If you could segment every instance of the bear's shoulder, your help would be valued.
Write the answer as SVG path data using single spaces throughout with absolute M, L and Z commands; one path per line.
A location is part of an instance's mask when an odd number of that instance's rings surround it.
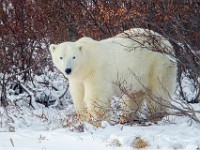
M 82 43 L 94 42 L 95 40 L 90 37 L 83 37 L 79 39 L 75 42 Z

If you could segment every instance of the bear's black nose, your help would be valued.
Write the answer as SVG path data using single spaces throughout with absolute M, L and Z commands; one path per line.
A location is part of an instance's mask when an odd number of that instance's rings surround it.
M 72 71 L 71 68 L 67 68 L 65 71 L 67 75 L 68 73 L 68 76 L 71 72 Z

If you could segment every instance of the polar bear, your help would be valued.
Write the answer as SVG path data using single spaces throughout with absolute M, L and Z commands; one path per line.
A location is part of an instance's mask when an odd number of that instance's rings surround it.
M 69 88 L 77 113 L 82 116 L 86 113 L 96 118 L 103 119 L 107 119 L 112 114 L 110 110 L 112 96 L 118 96 L 125 100 L 126 111 L 129 111 L 133 120 L 138 110 L 144 102 L 146 103 L 150 112 L 157 113 L 162 112 L 167 110 L 168 105 L 175 90 L 177 69 L 176 62 L 165 54 L 153 51 L 156 50 L 160 50 L 166 53 L 172 52 L 172 45 L 162 36 L 150 30 L 138 28 L 133 28 L 113 37 L 98 41 L 88 37 L 84 37 L 74 42 L 65 42 L 57 45 L 52 43 L 50 46 L 50 51 L 54 65 L 65 75 L 69 82 Z M 163 107 L 163 105 L 167 105 L 167 107 Z

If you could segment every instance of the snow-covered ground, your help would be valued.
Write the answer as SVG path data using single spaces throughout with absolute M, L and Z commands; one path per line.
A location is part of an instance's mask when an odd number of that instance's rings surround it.
M 180 116 L 167 116 L 157 123 L 152 123 L 129 125 L 119 125 L 112 126 L 105 122 L 102 123 L 102 128 L 97 128 L 87 123 L 81 123 L 76 120 L 74 108 L 68 93 L 60 100 L 62 103 L 62 108 L 56 103 L 48 108 L 38 103 L 34 103 L 35 111 L 28 104 L 27 93 L 23 93 L 15 96 L 15 91 L 10 90 L 8 94 L 11 103 L 7 108 L 0 107 L 0 150 L 133 150 L 142 148 L 148 150 L 154 150 L 158 149 L 165 150 L 200 150 L 200 125 L 188 117 Z M 33 90 L 31 95 L 39 99 L 43 99 L 45 95 L 50 95 L 50 100 L 55 100 L 63 94 L 66 88 L 66 80 L 61 76 L 54 73 L 40 77 L 35 77 L 37 89 L 38 90 L 35 95 Z M 195 92 L 191 86 L 191 84 L 185 80 L 185 91 L 190 99 L 192 99 Z M 195 110 L 200 111 L 200 104 L 194 104 L 189 108 L 193 107 Z M 30 88 L 34 89 L 31 83 L 28 88 L 26 87 L 29 94 L 31 93 Z M 44 81 L 50 85 L 46 86 L 41 86 L 38 82 L 42 83 Z M 196 117 L 200 120 L 200 112 Z M 174 104 L 178 107 L 182 106 L 177 103 Z M 53 86 L 57 88 L 57 91 L 53 90 Z M 15 102 L 18 106 L 14 105 Z
M 36 110 L 22 109 L 20 110 L 14 107 L 7 110 L 0 108 L 0 150 L 67 150 L 65 149 L 74 150 L 128 150 L 139 149 L 137 144 L 141 144 L 145 143 L 144 149 L 151 150 L 157 149 L 168 150 L 176 150 L 180 149 L 189 150 L 200 150 L 200 125 L 192 121 L 188 117 L 168 116 L 156 124 L 152 124 L 144 126 L 140 125 L 134 125 L 130 126 L 126 125 L 119 125 L 111 126 L 105 122 L 102 123 L 103 128 L 97 128 L 87 123 L 79 125 L 71 120 L 73 114 L 68 114 L 74 108 L 69 108 L 64 110 L 60 110 L 53 108 L 44 108 Z M 6 116 L 2 114 L 7 114 L 7 118 Z

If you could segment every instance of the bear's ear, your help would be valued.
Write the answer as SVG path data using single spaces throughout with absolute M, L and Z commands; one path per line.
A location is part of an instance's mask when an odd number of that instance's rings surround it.
M 57 45 L 53 44 L 51 44 L 49 50 L 50 48 L 50 52 L 53 53 L 55 52 Z
M 82 52 L 83 46 L 79 46 L 79 51 Z

